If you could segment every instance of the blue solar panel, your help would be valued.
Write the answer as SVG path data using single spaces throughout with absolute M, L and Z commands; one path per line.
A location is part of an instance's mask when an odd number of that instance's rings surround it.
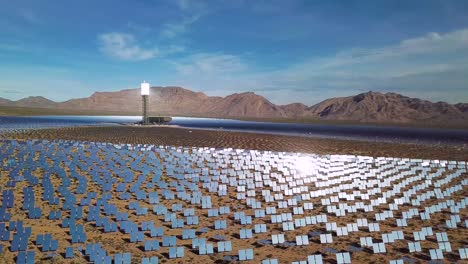
M 252 230 L 250 229 L 240 229 L 240 238 L 243 239 L 252 238 Z
M 184 257 L 184 247 L 173 247 L 169 248 L 169 258 L 171 259 L 175 258 L 179 258 Z
M 184 220 L 182 219 L 172 219 L 172 228 L 174 229 L 179 228 L 183 228 L 184 226 Z
M 19 251 L 25 251 L 27 248 L 28 241 L 31 234 L 31 227 L 27 227 L 19 229 L 17 225 L 17 232 L 14 234 L 13 239 L 11 245 L 11 250 L 12 252 Z
M 144 250 L 147 251 L 159 250 L 160 248 L 159 241 L 157 240 L 146 240 L 144 246 Z
M 99 243 L 95 243 L 97 244 L 87 244 L 85 253 L 89 256 L 89 258 L 92 262 L 101 263 L 111 263 L 112 258 L 109 256 L 107 256 L 106 250 L 102 248 L 101 244 Z
M 75 219 L 81 219 L 83 216 L 83 210 L 82 206 L 73 206 L 72 208 L 71 206 L 70 214 L 70 218 Z
M 206 227 L 202 227 L 199 231 L 201 233 L 205 233 L 209 231 L 210 230 Z
M 164 236 L 164 229 L 161 227 L 154 227 L 156 228 L 152 228 L 150 234 L 151 237 L 160 237 Z
M 124 183 L 119 183 L 116 188 L 116 191 L 119 192 L 125 192 L 125 191 L 127 187 L 128 186 Z
M 136 215 L 140 216 L 147 215 L 148 209 L 149 208 L 137 208 L 137 212 Z
M 195 231 L 197 230 L 193 229 L 186 229 L 182 230 L 182 239 L 191 239 L 195 238 Z
M 63 228 L 67 228 L 71 226 L 71 225 L 75 225 L 75 219 L 65 218 L 63 218 L 62 221 L 62 226 Z
M 211 203 L 211 197 L 209 196 L 202 196 L 201 198 L 202 204 L 202 208 L 204 209 L 211 208 L 212 204 Z
M 252 217 L 250 216 L 244 216 L 240 218 L 242 226 L 243 225 L 252 224 Z
M 255 233 L 265 233 L 266 231 L 266 224 L 257 224 L 253 227 L 255 228 Z
M 138 190 L 136 193 L 136 199 L 139 200 L 146 200 L 147 196 L 145 191 L 141 190 Z
M 196 249 L 197 248 L 201 245 L 207 244 L 206 243 L 206 238 L 195 238 L 193 239 L 192 240 L 192 249 Z
M 34 208 L 30 208 L 28 212 L 28 218 L 31 219 L 37 219 L 41 218 L 42 212 L 42 210 L 38 207 L 32 207 Z
M 69 259 L 74 257 L 74 251 L 73 247 L 67 247 L 66 250 L 65 254 L 65 258 Z
M 0 207 L 0 221 L 5 222 L 9 221 L 11 217 L 11 214 L 7 212 L 5 207 Z
M 7 230 L 5 227 L 5 223 L 0 223 L 0 241 L 9 241 L 10 239 L 10 230 Z M 10 228 L 11 226 L 11 221 L 10 223 Z
M 154 222 L 152 221 L 145 221 L 141 223 L 141 230 L 143 231 L 147 231 L 152 229 L 153 227 L 154 229 Z
M 142 258 L 142 262 L 140 263 L 145 264 L 158 264 L 159 260 L 157 256 L 152 256 L 154 257 L 148 257 Z
M 178 216 L 174 213 L 166 213 L 164 216 L 164 221 L 166 222 L 170 222 L 174 221 L 177 217 Z
M 108 216 L 112 216 L 116 215 L 118 211 L 117 207 L 113 204 L 105 204 L 104 209 L 105 215 Z
M 149 195 L 149 203 L 151 204 L 155 204 L 159 203 L 159 197 L 157 192 L 150 192 Z
M 117 264 L 131 264 L 131 254 L 127 252 L 125 253 L 116 254 L 114 257 L 114 263 Z
M 55 251 L 58 249 L 58 240 L 53 240 L 51 234 L 45 234 L 43 237 L 42 242 L 42 246 L 41 250 L 42 252 Z M 41 238 L 37 237 L 37 241 Z
M 114 222 L 108 222 L 104 224 L 104 231 L 105 233 L 116 232 L 117 230 L 117 224 Z
M 171 247 L 176 245 L 176 237 L 174 236 L 164 236 L 162 242 L 162 246 L 167 247 Z
M 9 229 L 11 231 L 15 231 L 17 226 L 18 222 L 14 221 L 10 221 L 9 224 L 8 230 Z M 3 226 L 3 228 L 5 224 L 3 223 L 2 222 Z
M 184 257 L 184 247 L 177 247 L 177 257 L 181 258 Z
M 137 230 L 137 225 L 130 221 L 123 221 L 121 222 L 120 223 L 120 230 L 123 230 L 124 232 L 124 233 L 128 234 L 133 230 Z
M 130 233 L 130 240 L 132 243 L 137 242 L 143 242 L 144 238 L 144 233 L 139 231 L 134 231 Z
M 59 210 L 55 211 L 50 211 L 48 217 L 49 220 L 57 220 L 61 219 L 62 215 L 61 211 L 57 211 Z
M 177 212 L 182 211 L 182 204 L 172 204 L 172 210 L 173 212 Z
M 119 221 L 123 221 L 128 220 L 128 213 L 126 212 L 117 212 L 116 215 L 116 220 Z
M 227 224 L 226 220 L 217 220 L 214 222 L 214 226 L 215 230 L 225 229 L 227 228 Z
M 262 259 L 262 264 L 278 264 L 278 260 L 276 259 L 264 259 L 263 261 Z M 308 261 L 310 262 L 306 262 L 309 264 L 315 264 L 314 262 Z M 301 261 L 300 263 L 302 263 Z
M 72 239 L 72 243 L 83 243 L 86 241 L 87 237 L 87 236 L 82 225 L 71 225 L 70 228 L 71 237 Z
M 244 250 L 239 250 L 238 254 L 239 258 L 240 261 L 251 260 L 253 260 L 253 249 L 242 249 Z
M 87 219 L 85 219 L 89 222 L 92 221 L 96 221 L 96 220 L 99 216 L 100 212 L 99 207 L 95 206 L 90 206 L 89 209 L 87 216 Z
M 3 193 L 3 198 L 2 202 L 1 207 L 8 208 L 12 208 L 14 205 L 14 193 L 12 189 L 7 189 L 9 190 L 3 190 L 2 195 Z M 10 186 L 13 187 L 15 187 L 14 186 Z M 14 185 L 14 181 L 13 184 Z
M 187 218 L 187 225 L 197 225 L 199 224 L 199 220 L 198 216 L 190 216 L 188 217 Z
M 214 209 L 209 209 L 208 212 L 208 217 L 217 217 L 219 214 L 219 210 L 216 208 L 212 208 Z
M 16 263 L 19 264 L 25 264 L 26 262 L 26 252 L 19 252 L 16 259 Z
M 39 245 L 43 245 L 44 239 L 44 235 L 42 234 L 38 234 L 36 237 L 36 244 Z
M 125 193 L 121 193 L 119 197 L 119 199 L 124 200 L 129 200 L 131 198 L 131 194 L 127 192 L 123 192 Z
M 230 213 L 230 209 L 229 206 L 223 206 L 221 207 L 220 208 L 220 214 L 228 214 Z

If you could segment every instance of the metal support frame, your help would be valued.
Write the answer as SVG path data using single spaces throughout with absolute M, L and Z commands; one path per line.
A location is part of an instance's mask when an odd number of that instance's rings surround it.
M 145 124 L 149 124 L 148 109 L 148 95 L 142 95 L 142 99 L 143 103 L 142 105 L 143 117 L 142 123 Z

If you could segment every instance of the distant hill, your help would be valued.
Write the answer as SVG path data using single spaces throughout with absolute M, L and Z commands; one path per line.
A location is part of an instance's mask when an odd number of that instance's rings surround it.
M 200 92 L 195 92 L 179 87 L 151 87 L 150 110 L 152 115 L 196 116 L 232 118 L 285 119 L 347 121 L 382 123 L 425 123 L 447 125 L 468 122 L 468 103 L 461 103 L 454 105 L 443 102 L 432 102 L 415 98 L 411 98 L 395 93 L 366 92 L 354 96 L 333 98 L 325 100 L 313 106 L 309 106 L 299 103 L 284 105 L 276 105 L 260 95 L 250 92 L 233 94 L 225 97 L 209 96 Z M 133 114 L 137 115 L 141 113 L 141 98 L 139 89 L 127 89 L 114 92 L 97 92 L 89 97 L 69 100 L 64 102 L 55 102 L 43 97 L 29 97 L 16 101 L 12 101 L 0 98 L 0 106 L 23 107 L 54 109 L 58 111 L 66 111 L 89 112 L 105 114 Z
M 364 122 L 387 122 L 408 123 L 417 121 L 421 122 L 425 121 L 430 122 L 450 123 L 455 122 L 468 121 L 468 115 L 455 106 L 444 102 L 439 102 L 435 103 L 428 101 L 415 98 L 411 98 L 394 93 L 388 93 L 368 92 L 354 96 L 328 99 L 307 109 L 306 112 L 316 116 L 317 118 L 335 120 L 354 120 Z
M 455 108 L 456 107 L 462 112 L 463 112 L 467 113 L 468 111 L 468 103 L 457 103 L 459 104 L 455 104 Z
M 41 96 L 31 96 L 19 100 L 14 102 L 14 106 L 23 107 L 43 108 L 50 108 L 54 107 L 58 105 L 58 103 L 48 99 Z

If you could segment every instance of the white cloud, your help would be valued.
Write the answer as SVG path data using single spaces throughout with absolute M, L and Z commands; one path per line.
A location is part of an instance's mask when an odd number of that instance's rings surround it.
M 124 33 L 108 33 L 97 36 L 101 46 L 100 48 L 102 52 L 111 57 L 123 60 L 145 60 L 153 58 L 159 55 L 159 51 L 156 47 L 148 48 L 143 48 L 138 44 L 133 35 Z
M 155 46 L 145 48 L 140 46 L 140 45 L 132 34 L 115 32 L 113 33 L 107 33 L 99 35 L 98 38 L 100 46 L 100 50 L 106 55 L 120 60 L 137 61 L 152 59 L 153 58 L 166 56 L 172 54 L 181 52 L 185 50 L 184 46 L 176 45 L 172 45 L 166 46 L 161 49 Z

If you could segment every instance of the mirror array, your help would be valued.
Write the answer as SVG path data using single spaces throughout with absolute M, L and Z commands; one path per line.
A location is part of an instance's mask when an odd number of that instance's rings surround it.
M 312 155 L 233 149 L 193 148 L 66 141 L 24 141 L 2 140 L 0 144 L 0 201 L 0 260 L 14 259 L 18 263 L 33 263 L 38 260 L 57 259 L 62 262 L 125 263 L 159 263 L 164 261 L 202 263 L 221 261 L 237 261 L 258 263 L 343 263 L 375 261 L 379 263 L 454 262 L 468 259 L 467 162 L 333 155 Z

